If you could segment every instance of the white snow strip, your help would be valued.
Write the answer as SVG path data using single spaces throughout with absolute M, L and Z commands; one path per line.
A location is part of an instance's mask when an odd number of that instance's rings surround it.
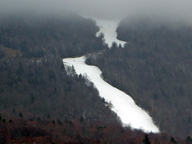
M 132 128 L 137 129 L 142 129 L 146 132 L 152 132 L 156 133 L 160 131 L 159 130 L 154 124 L 151 118 L 148 114 L 148 113 L 143 110 L 135 104 L 134 100 L 128 95 L 122 91 L 119 90 L 105 82 L 100 76 L 102 73 L 98 67 L 86 65 L 85 62 L 85 57 L 80 57 L 78 58 L 67 58 L 63 59 L 64 64 L 68 66 L 72 66 L 73 65 L 77 74 L 80 74 L 88 76 L 89 80 L 93 82 L 95 86 L 98 90 L 101 97 L 105 98 L 106 101 L 111 102 L 113 106 L 112 110 L 117 113 L 121 120 L 124 125 L 130 125 Z
M 118 47 L 121 43 L 121 46 L 124 47 L 124 45 L 128 42 L 122 41 L 117 39 L 117 35 L 116 30 L 119 24 L 120 20 L 103 20 L 96 18 L 91 18 L 91 19 L 95 20 L 97 25 L 100 29 L 99 32 L 96 33 L 97 38 L 102 32 L 104 35 L 104 40 L 106 44 L 108 44 L 109 47 L 111 47 L 113 42 L 117 43 Z M 90 18 L 88 17 L 84 16 L 86 18 Z

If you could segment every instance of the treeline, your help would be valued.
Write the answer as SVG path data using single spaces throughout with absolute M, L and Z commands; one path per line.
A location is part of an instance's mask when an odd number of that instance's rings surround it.
M 129 41 L 124 48 L 120 48 L 114 43 L 112 48 L 107 50 L 102 54 L 95 57 L 89 57 L 87 63 L 96 65 L 103 71 L 103 75 L 105 80 L 114 86 L 124 91 L 128 94 L 133 97 L 137 104 L 149 112 L 157 126 L 159 126 L 161 131 L 165 131 L 172 135 L 185 136 L 191 134 L 192 124 L 192 114 L 191 110 L 192 101 L 191 97 L 192 93 L 191 89 L 192 83 L 192 68 L 191 64 L 192 58 L 192 29 L 184 24 L 179 24 L 172 27 L 165 25 L 155 25 L 150 23 L 150 21 L 136 21 L 133 23 L 127 20 L 123 20 L 117 30 L 118 38 L 122 40 Z
M 124 143 L 133 144 L 177 144 L 175 143 L 184 144 L 192 144 L 192 138 L 189 136 L 182 139 L 177 137 L 173 137 L 165 133 L 157 134 L 150 133 L 146 134 L 139 130 L 134 130 L 134 131 L 129 128 L 124 128 L 120 125 L 115 123 L 108 124 L 102 123 L 104 122 L 98 121 L 93 123 L 91 122 L 87 123 L 76 121 L 70 121 L 72 122 L 56 120 L 49 121 L 45 120 L 33 121 L 29 121 L 22 119 L 12 119 L 7 121 L 2 117 L 0 117 L 0 144 L 13 143 L 39 143 L 54 144 L 52 143 L 61 144 L 80 144 L 78 143 L 85 144 L 107 144 L 105 143 L 114 144 L 126 144 Z
M 49 16 L 40 14 L 40 16 L 33 14 L 26 13 L 19 15 L 15 14 L 0 15 L 0 45 L 10 48 L 18 50 L 25 53 L 25 57 L 44 57 L 47 53 L 51 53 L 58 56 L 62 58 L 67 57 L 80 56 L 86 53 L 94 52 L 102 49 L 103 45 L 102 37 L 95 38 L 95 33 L 99 30 L 94 21 L 87 19 L 81 17 L 71 13 L 67 14 L 63 14 L 63 16 L 59 16 L 53 15 Z

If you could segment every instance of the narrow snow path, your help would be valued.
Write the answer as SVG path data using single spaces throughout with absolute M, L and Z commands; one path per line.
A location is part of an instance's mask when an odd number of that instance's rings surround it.
M 103 80 L 100 75 L 102 74 L 102 73 L 99 68 L 98 68 L 94 66 L 90 66 L 85 64 L 85 57 L 81 57 L 77 58 L 69 58 L 63 59 L 64 64 L 68 66 L 74 66 L 75 69 L 77 74 L 80 74 L 88 76 L 88 79 L 93 82 L 95 86 L 98 90 L 101 97 L 105 98 L 106 101 L 111 102 L 113 106 L 112 110 L 117 113 L 121 120 L 124 125 L 129 125 L 133 128 L 138 129 L 142 129 L 146 132 L 152 132 L 156 133 L 159 132 L 158 128 L 154 125 L 152 120 L 150 116 L 143 110 L 139 107 L 138 107 L 130 96 L 110 85 Z
M 64 64 L 68 66 L 74 66 L 75 69 L 77 74 L 80 74 L 88 76 L 89 80 L 94 83 L 95 87 L 98 89 L 100 96 L 104 98 L 107 102 L 111 102 L 113 106 L 112 110 L 117 113 L 121 120 L 124 125 L 130 125 L 132 128 L 137 129 L 142 129 L 146 132 L 152 132 L 156 133 L 160 131 L 159 130 L 154 124 L 150 116 L 146 112 L 136 105 L 134 101 L 130 96 L 105 82 L 101 77 L 102 73 L 100 69 L 94 66 L 90 66 L 85 64 L 85 57 L 83 56 L 84 57 L 72 58 L 67 58 L 63 59 Z M 97 26 L 99 26 L 100 30 L 96 35 L 97 37 L 100 33 L 104 33 L 105 43 L 107 43 L 109 47 L 111 47 L 113 42 L 115 42 L 119 45 L 120 43 L 122 46 L 127 42 L 121 41 L 116 39 L 117 36 L 116 29 L 118 25 L 119 21 L 113 21 L 101 20 L 96 18 L 92 18 L 96 21 Z
M 122 41 L 117 39 L 117 35 L 116 30 L 119 24 L 120 20 L 103 20 L 96 18 L 91 18 L 91 19 L 95 20 L 96 24 L 100 29 L 99 32 L 96 33 L 97 38 L 102 32 L 104 35 L 104 40 L 106 44 L 108 44 L 109 47 L 111 47 L 113 42 L 117 43 L 118 47 L 121 43 L 121 46 L 124 47 L 124 45 L 128 42 Z M 90 18 L 88 17 L 84 16 L 86 18 Z

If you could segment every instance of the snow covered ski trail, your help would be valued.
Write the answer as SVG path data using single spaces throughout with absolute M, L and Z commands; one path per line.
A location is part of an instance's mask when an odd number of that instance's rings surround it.
M 133 128 L 138 129 L 142 129 L 146 132 L 155 132 L 153 133 L 159 132 L 158 128 L 154 125 L 152 120 L 151 118 L 146 112 L 136 105 L 132 98 L 128 95 L 114 87 L 105 82 L 101 77 L 102 73 L 98 67 L 86 65 L 85 62 L 85 57 L 83 56 L 84 57 L 73 58 L 69 58 L 63 59 L 64 64 L 68 66 L 74 66 L 76 73 L 79 74 L 86 75 L 90 81 L 92 81 L 97 89 L 98 89 L 100 96 L 104 98 L 107 102 L 111 102 L 113 106 L 112 109 L 119 116 L 121 120 L 124 125 L 129 125 Z
M 106 44 L 108 44 L 109 47 L 111 47 L 114 41 L 119 47 L 120 44 L 123 48 L 124 46 L 127 42 L 123 41 L 117 39 L 117 35 L 116 30 L 119 24 L 119 21 L 121 20 L 103 20 L 96 18 L 85 16 L 83 16 L 83 17 L 95 20 L 96 24 L 99 28 L 100 29 L 96 34 L 97 38 L 102 32 L 104 35 L 104 40 Z
M 101 77 L 102 72 L 101 71 L 98 67 L 94 66 L 90 66 L 85 64 L 85 58 L 83 55 L 82 57 L 74 58 L 67 58 L 63 59 L 64 64 L 68 66 L 74 66 L 76 73 L 79 74 L 86 75 L 90 81 L 94 83 L 94 85 L 98 90 L 101 97 L 105 98 L 106 101 L 111 103 L 113 106 L 111 109 L 119 116 L 124 126 L 129 125 L 133 128 L 136 129 L 143 129 L 143 131 L 148 132 L 152 132 L 156 133 L 160 131 L 159 130 L 154 124 L 151 117 L 149 116 L 147 112 L 143 110 L 135 104 L 134 100 L 128 95 L 122 91 L 121 91 L 105 82 Z M 107 43 L 109 47 L 111 47 L 113 42 L 117 42 L 117 45 L 121 44 L 122 46 L 127 43 L 126 42 L 118 40 L 117 38 L 116 27 L 117 29 L 119 23 L 118 21 L 114 21 L 102 20 L 95 18 L 91 18 L 96 21 L 97 26 L 101 29 L 97 32 L 96 36 L 99 36 L 100 32 L 104 34 L 105 43 Z

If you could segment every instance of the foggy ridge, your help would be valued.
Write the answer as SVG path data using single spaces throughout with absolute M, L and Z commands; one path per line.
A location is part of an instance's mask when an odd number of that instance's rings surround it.
M 90 0 L 34 0 L 0 0 L 0 14 L 17 13 L 22 13 L 23 11 L 34 12 L 44 13 L 49 15 L 52 14 L 63 14 L 67 10 L 77 13 L 81 15 L 88 15 L 104 19 L 112 19 L 128 17 L 148 17 L 154 20 L 161 21 L 183 21 L 191 23 L 192 19 L 192 8 L 191 10 L 192 1 L 188 0 L 182 0 L 184 1 L 176 0 L 163 0 L 159 1 L 149 0 L 137 0 L 133 1 L 129 0 L 96 0 L 98 1 Z

